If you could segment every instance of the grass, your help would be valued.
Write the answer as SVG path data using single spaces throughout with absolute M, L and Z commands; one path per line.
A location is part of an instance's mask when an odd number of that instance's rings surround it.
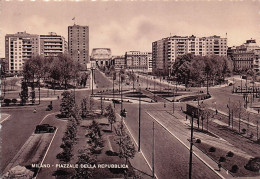
M 108 155 L 107 151 L 113 151 L 116 153 L 120 150 L 114 140 L 115 132 L 110 130 L 110 125 L 107 120 L 107 119 L 103 117 L 104 118 L 95 119 L 99 124 L 104 142 L 104 147 L 101 152 L 100 154 L 92 155 L 92 159 L 93 158 L 97 160 L 97 164 L 115 164 L 119 165 L 121 164 L 125 164 L 125 160 L 118 157 L 119 156 L 113 155 Z M 85 137 L 87 126 L 89 126 L 92 122 L 92 120 L 82 120 L 78 126 L 77 129 L 77 142 L 73 147 L 73 159 L 68 163 L 75 164 L 77 161 L 78 151 L 82 149 L 87 149 L 88 147 L 87 142 L 87 138 Z M 123 178 L 124 176 L 124 169 L 111 168 L 105 167 L 107 168 L 101 168 L 97 167 L 97 168 L 92 169 L 93 175 L 93 179 L 108 178 Z M 57 178 L 61 179 L 65 177 L 68 178 L 73 175 L 74 171 L 73 169 L 63 169 L 61 170 L 57 170 L 56 173 L 61 175 Z M 133 168 L 129 162 L 128 163 L 128 167 L 129 165 L 128 171 L 127 173 L 130 177 L 134 175 L 134 171 Z
M 223 168 L 227 169 L 233 176 L 238 177 L 246 177 L 259 176 L 259 172 L 253 172 L 246 169 L 245 168 L 244 166 L 248 163 L 249 159 L 247 159 L 238 155 L 235 152 L 233 157 L 228 157 L 227 155 L 228 151 L 218 148 L 214 146 L 208 145 L 210 144 L 203 143 L 203 139 L 201 143 L 194 143 L 195 146 L 211 158 L 218 163 L 221 156 L 226 158 L 226 160 L 225 162 L 221 162 Z M 237 172 L 236 173 L 232 173 L 231 170 L 233 165 L 237 165 L 239 168 Z M 215 147 L 217 151 L 213 152 L 209 152 L 209 150 L 211 147 Z

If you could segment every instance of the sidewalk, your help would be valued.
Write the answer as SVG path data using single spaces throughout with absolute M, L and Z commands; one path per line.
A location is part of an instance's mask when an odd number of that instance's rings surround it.
M 144 179 L 152 179 L 152 168 L 148 162 L 142 151 L 142 150 L 139 152 L 137 151 L 134 158 L 129 160 L 135 171 L 137 171 L 138 174 L 141 174 L 141 177 Z M 127 131 L 130 135 L 130 137 L 131 137 L 136 149 L 138 148 L 138 146 L 137 142 L 133 136 L 131 131 L 128 127 L 124 121 L 123 121 L 125 128 L 126 126 Z M 120 116 L 120 115 L 116 113 L 119 117 L 117 120 L 117 121 L 121 121 Z M 155 177 L 153 178 L 158 178 L 155 173 Z
M 228 116 L 228 113 L 227 113 L 223 111 L 218 110 L 218 113 L 222 114 L 226 116 Z M 240 119 L 240 121 L 246 124 L 248 124 L 248 121 L 244 120 L 245 119 Z M 256 127 L 256 124 L 255 124 L 251 122 L 249 122 L 249 125 L 255 127 Z M 209 109 L 213 110 L 214 112 L 215 110 L 215 108 L 210 107 Z M 239 121 L 239 118 L 234 117 L 235 120 L 238 121 Z M 252 112 L 251 110 L 250 112 Z

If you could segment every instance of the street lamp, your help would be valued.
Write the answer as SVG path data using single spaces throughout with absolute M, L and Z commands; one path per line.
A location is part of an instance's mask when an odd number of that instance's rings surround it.
M 140 145 L 141 131 L 141 88 L 139 83 L 139 93 L 140 91 L 139 98 L 139 123 L 138 121 L 139 126 L 138 139 L 138 152 L 140 152 Z
M 174 87 L 173 90 L 173 97 L 172 101 L 173 105 L 173 115 L 174 113 L 175 107 L 174 106 L 175 96 L 174 91 Z
M 94 80 L 94 74 L 95 66 L 95 62 L 94 64 L 95 60 L 94 62 L 91 63 L 91 67 L 92 77 L 92 86 L 91 84 L 92 89 L 92 93 L 91 93 L 93 96 L 93 92 Z
M 190 151 L 189 166 L 189 179 L 192 179 L 192 157 L 193 151 L 192 153 L 193 139 L 193 123 L 194 113 L 192 114 L 191 123 L 191 131 L 190 146 Z
M 230 108 L 228 104 L 227 103 L 227 107 L 229 111 L 229 115 L 228 117 L 229 119 L 228 124 L 230 127 L 230 116 L 231 118 L 230 113 Z

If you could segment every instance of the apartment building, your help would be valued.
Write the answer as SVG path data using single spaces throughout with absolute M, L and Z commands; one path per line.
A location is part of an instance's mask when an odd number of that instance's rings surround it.
M 129 51 L 125 53 L 126 67 L 127 69 L 136 70 L 148 71 L 151 66 L 152 62 L 151 61 L 152 53 L 150 52 L 131 51 L 130 51 Z
M 31 34 L 24 32 L 18 32 L 15 34 L 6 34 L 5 39 L 5 58 L 7 62 L 8 67 L 7 68 L 10 73 L 20 73 L 23 69 L 23 64 L 24 64 L 26 60 L 30 59 L 32 56 L 40 54 L 40 36 L 35 34 Z
M 59 35 L 58 36 L 55 32 L 51 32 L 47 35 L 40 35 L 40 54 L 44 56 L 44 57 L 59 56 L 57 55 L 65 53 L 66 48 L 65 39 L 63 36 Z
M 79 62 L 85 66 L 86 66 L 87 63 L 89 63 L 89 27 L 87 26 L 82 26 L 74 24 L 73 26 L 68 26 L 68 52 L 72 59 Z
M 172 66 L 179 55 L 183 55 L 189 53 L 196 55 L 207 56 L 205 55 L 210 55 L 227 56 L 227 38 L 222 38 L 216 35 L 208 37 L 197 37 L 193 35 L 191 36 L 172 36 L 156 41 L 152 43 L 152 51 L 153 71 L 158 70 L 165 74 L 170 73 Z

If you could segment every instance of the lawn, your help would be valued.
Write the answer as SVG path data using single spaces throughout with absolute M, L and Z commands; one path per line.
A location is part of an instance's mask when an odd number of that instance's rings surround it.
M 235 152 L 232 157 L 227 156 L 228 151 L 218 148 L 216 146 L 212 146 L 201 141 L 201 143 L 196 143 L 195 141 L 194 145 L 204 153 L 218 163 L 219 163 L 220 156 L 225 158 L 225 162 L 221 162 L 222 167 L 228 170 L 233 176 L 238 177 L 245 177 L 259 176 L 259 172 L 255 172 L 247 170 L 244 166 L 247 164 L 249 159 L 247 159 L 238 155 L 237 156 Z M 232 166 L 237 164 L 238 168 L 237 172 L 232 171 Z M 213 147 L 216 149 L 215 152 L 210 152 L 210 148 Z
M 98 164 L 112 164 L 116 165 L 125 164 L 125 160 L 120 158 L 117 156 L 118 148 L 118 147 L 114 140 L 115 132 L 115 131 L 111 132 L 110 129 L 110 124 L 109 124 L 107 119 L 103 117 L 104 118 L 99 118 L 94 120 L 99 123 L 99 126 L 101 130 L 103 141 L 104 139 L 104 146 L 100 154 L 95 154 L 91 155 L 97 162 L 96 166 L 98 166 Z M 75 145 L 73 147 L 73 159 L 68 163 L 73 164 L 77 163 L 78 157 L 78 151 L 83 149 L 87 149 L 88 147 L 87 140 L 88 140 L 86 136 L 85 137 L 87 127 L 92 123 L 92 120 L 82 120 L 78 126 L 77 127 L 77 141 Z M 93 173 L 93 179 L 108 178 L 123 178 L 124 176 L 124 169 L 112 168 L 107 167 L 101 168 L 103 167 L 96 167 L 98 168 L 91 169 Z M 74 173 L 74 169 L 69 168 L 71 169 L 65 169 L 57 171 L 55 172 L 62 174 L 57 178 L 65 178 L 63 177 L 69 178 Z M 134 174 L 133 168 L 132 168 L 130 163 L 128 163 L 129 168 L 128 169 L 128 176 L 133 176 Z M 115 151 L 114 152 L 111 156 L 111 151 Z

